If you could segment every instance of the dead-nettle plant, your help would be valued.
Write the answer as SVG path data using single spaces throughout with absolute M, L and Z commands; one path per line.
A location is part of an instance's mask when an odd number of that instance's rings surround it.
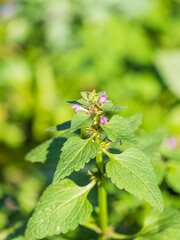
M 64 131 L 60 136 L 50 139 L 37 147 L 27 154 L 26 159 L 32 162 L 49 162 L 53 163 L 59 160 L 54 176 L 52 184 L 49 185 L 42 195 L 31 218 L 29 220 L 25 234 L 26 239 L 31 240 L 40 239 L 57 234 L 64 233 L 74 229 L 80 224 L 95 231 L 99 234 L 99 239 L 130 239 L 134 237 L 113 232 L 112 227 L 108 227 L 106 180 L 109 179 L 120 189 L 124 189 L 138 198 L 146 201 L 152 206 L 161 211 L 163 210 L 163 202 L 160 190 L 157 185 L 154 173 L 149 159 L 141 149 L 134 134 L 141 123 L 142 119 L 142 114 L 136 114 L 129 117 L 125 118 L 116 114 L 109 119 L 108 114 L 109 111 L 119 111 L 124 110 L 124 107 L 114 106 L 112 102 L 107 99 L 107 95 L 103 92 L 97 93 L 93 91 L 91 92 L 81 92 L 82 98 L 77 101 L 67 102 L 72 104 L 71 108 L 77 110 L 72 120 L 47 129 L 47 131 Z M 96 158 L 95 171 L 88 171 L 90 178 L 90 183 L 86 186 L 81 187 L 66 177 L 70 175 L 73 171 L 78 171 L 83 168 L 92 158 Z M 93 208 L 87 197 L 90 191 L 97 184 L 98 196 L 99 217 L 96 223 L 89 221 Z M 114 142 L 119 142 L 123 150 L 118 154 L 112 154 L 111 147 Z M 104 157 L 108 157 L 108 161 L 104 162 Z M 134 236 L 138 236 L 143 231 L 139 231 L 139 233 Z

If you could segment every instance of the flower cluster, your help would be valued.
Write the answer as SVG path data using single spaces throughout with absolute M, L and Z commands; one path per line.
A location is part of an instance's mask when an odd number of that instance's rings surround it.
M 108 119 L 104 116 L 102 111 L 100 109 L 101 104 L 104 103 L 108 103 L 109 101 L 107 99 L 108 96 L 105 94 L 101 94 L 103 95 L 98 96 L 95 91 L 92 91 L 92 92 L 88 94 L 84 100 L 90 105 L 88 106 L 86 106 L 78 104 L 74 104 L 70 107 L 73 109 L 75 109 L 76 112 L 80 111 L 84 111 L 85 112 L 89 115 L 96 113 L 100 116 L 100 123 L 105 124 L 109 123 L 108 122 Z M 96 122 L 97 124 L 97 120 L 96 118 Z

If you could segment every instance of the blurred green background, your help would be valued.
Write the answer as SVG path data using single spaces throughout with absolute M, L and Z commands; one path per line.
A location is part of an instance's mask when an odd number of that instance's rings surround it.
M 141 111 L 144 115 L 142 127 L 145 134 L 160 127 L 166 129 L 166 138 L 173 138 L 176 142 L 175 146 L 169 146 L 171 152 L 165 159 L 169 159 L 168 168 L 176 177 L 173 183 L 165 182 L 165 172 L 161 181 L 167 205 L 180 208 L 179 198 L 180 188 L 177 184 L 180 179 L 180 161 L 179 157 L 180 135 L 180 0 L 65 0 L 14 0 L 4 1 L 0 0 L 0 181 L 0 239 L 23 239 L 23 227 L 30 215 L 40 195 L 47 184 L 51 182 L 52 177 L 55 167 L 50 168 L 45 166 L 35 165 L 24 161 L 25 154 L 33 147 L 50 137 L 44 130 L 48 127 L 71 119 L 74 112 L 66 102 L 68 100 L 75 100 L 80 98 L 80 91 L 90 91 L 94 89 L 98 91 L 107 91 L 107 95 L 116 105 L 127 106 L 127 110 L 122 113 L 124 117 Z M 111 222 L 117 226 L 133 205 L 134 211 L 139 207 L 139 203 L 124 193 L 117 196 L 117 191 L 111 189 L 111 202 L 114 198 L 114 212 L 118 213 L 118 199 L 124 199 L 125 205 L 120 211 L 124 213 L 118 218 L 112 217 Z M 138 221 L 131 218 L 130 223 Z M 165 142 L 162 148 L 167 150 Z M 14 235 L 8 235 L 17 229 Z M 113 197 L 115 192 L 117 197 Z

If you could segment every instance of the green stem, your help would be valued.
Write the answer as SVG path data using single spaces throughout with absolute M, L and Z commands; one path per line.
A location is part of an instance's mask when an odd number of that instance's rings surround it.
M 99 211 L 100 227 L 103 233 L 105 233 L 106 229 L 107 229 L 108 221 L 107 202 L 107 195 L 105 186 L 104 169 L 102 153 L 100 150 L 96 156 L 96 164 L 99 172 L 100 178 L 99 176 L 98 189 L 98 197 Z M 97 137 L 96 136 L 96 141 L 99 145 L 100 142 L 100 139 Z M 100 236 L 99 240 L 103 240 L 106 239 L 102 236 Z

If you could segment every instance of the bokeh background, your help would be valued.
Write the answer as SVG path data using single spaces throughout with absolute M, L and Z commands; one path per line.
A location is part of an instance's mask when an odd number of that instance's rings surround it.
M 24 227 L 42 191 L 51 181 L 55 167 L 48 167 L 29 163 L 24 160 L 25 154 L 33 147 L 51 136 L 43 130 L 51 126 L 71 119 L 74 112 L 65 101 L 80 99 L 80 91 L 90 91 L 94 89 L 98 91 L 107 91 L 107 95 L 116 105 L 127 106 L 127 110 L 122 113 L 123 116 L 129 116 L 134 113 L 142 112 L 144 116 L 142 126 L 144 134 L 159 128 L 166 130 L 165 138 L 172 140 L 163 142 L 163 149 L 169 148 L 170 153 L 160 159 L 165 162 L 158 172 L 163 172 L 161 183 L 166 205 L 180 208 L 179 188 L 180 176 L 180 85 L 180 0 L 53 0 L 0 0 L 0 181 L 0 239 L 24 239 L 23 235 Z M 118 227 L 124 217 L 128 219 L 121 229 L 126 229 L 129 224 L 137 224 L 137 220 L 134 215 L 128 218 L 128 214 L 138 209 L 139 202 L 123 192 L 121 195 L 113 188 L 110 198 L 114 207 L 114 214 L 111 218 L 111 223 Z M 174 180 L 169 181 L 165 173 L 175 176 Z M 79 234 L 73 232 L 69 234 L 75 238 Z M 122 205 L 118 203 L 119 199 L 125 199 Z M 60 237 L 47 239 L 65 239 Z

